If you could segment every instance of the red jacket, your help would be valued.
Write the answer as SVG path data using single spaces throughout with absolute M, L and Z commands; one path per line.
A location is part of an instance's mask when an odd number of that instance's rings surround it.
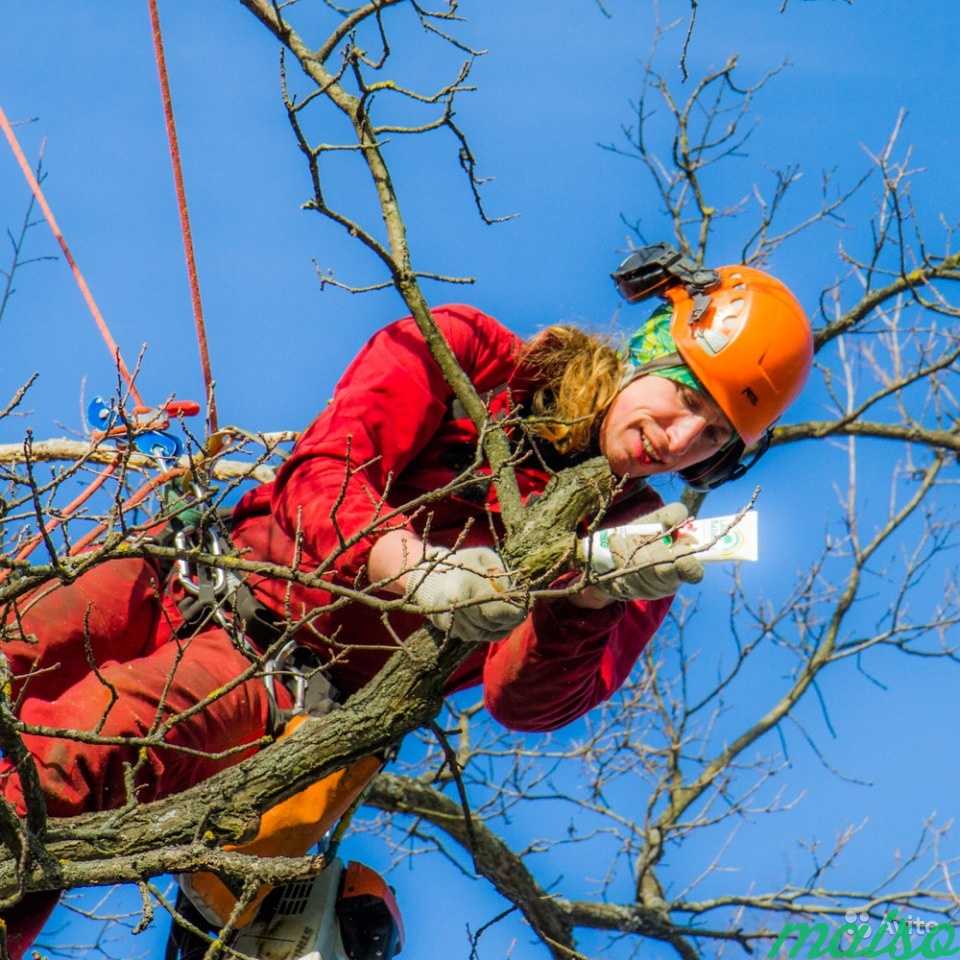
M 427 512 L 382 520 L 383 514 L 449 482 L 469 461 L 478 433 L 470 420 L 456 417 L 451 408 L 452 395 L 412 318 L 402 319 L 375 335 L 346 370 L 330 403 L 302 435 L 273 483 L 256 488 L 243 498 L 234 514 L 233 542 L 249 556 L 289 565 L 296 560 L 294 536 L 302 533 L 301 569 L 310 569 L 339 550 L 328 575 L 342 585 L 363 585 L 364 567 L 373 539 L 353 534 L 377 526 L 375 536 L 402 524 L 421 533 Z M 564 600 L 537 601 L 527 619 L 500 642 L 479 647 L 451 681 L 448 693 L 483 682 L 485 706 L 501 723 L 516 730 L 554 730 L 578 718 L 618 690 L 668 610 L 670 598 L 649 602 L 617 603 L 599 611 L 578 608 Z M 297 637 L 331 657 L 330 676 L 341 692 L 352 693 L 372 677 L 396 646 L 376 611 L 362 604 L 339 601 L 327 592 L 261 578 L 250 583 L 260 600 L 281 616 L 298 619 L 311 610 L 323 609 Z M 510 402 L 524 400 L 516 369 L 521 340 L 494 319 L 469 306 L 451 305 L 435 309 L 434 316 L 460 363 L 481 394 L 511 383 Z M 449 545 L 459 536 L 468 517 L 475 520 L 464 545 L 491 544 L 488 509 L 495 517 L 499 509 L 491 483 L 429 504 L 429 542 Z M 611 525 L 656 508 L 661 502 L 647 487 L 609 515 Z M 516 470 L 522 495 L 541 492 L 549 476 L 538 463 L 524 463 Z M 389 620 L 397 636 L 406 636 L 420 625 L 421 617 L 397 612 Z

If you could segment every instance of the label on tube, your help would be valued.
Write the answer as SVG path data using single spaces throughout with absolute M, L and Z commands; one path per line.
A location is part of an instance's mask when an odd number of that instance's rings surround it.
M 736 515 L 688 520 L 668 538 L 662 524 L 626 524 L 619 527 L 596 531 L 588 538 L 581 538 L 579 554 L 582 560 L 590 555 L 595 572 L 603 574 L 614 570 L 618 566 L 610 548 L 610 536 L 654 538 L 663 533 L 666 539 L 695 548 L 691 551 L 703 562 L 758 561 L 758 511 L 750 510 L 735 523 Z

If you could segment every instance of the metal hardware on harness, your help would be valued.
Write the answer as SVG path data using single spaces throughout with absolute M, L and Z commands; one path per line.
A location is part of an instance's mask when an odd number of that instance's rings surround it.
M 297 646 L 296 640 L 289 640 L 274 657 L 267 661 L 265 668 L 264 681 L 268 694 L 273 702 L 277 704 L 275 681 L 275 675 L 279 672 L 293 677 L 294 688 L 290 691 L 294 698 L 293 713 L 303 712 L 306 696 L 306 679 L 299 669 L 293 670 L 291 656 Z
M 109 439 L 121 445 L 129 445 L 153 459 L 162 474 L 173 468 L 183 449 L 180 439 L 166 430 L 171 416 L 191 416 L 199 413 L 199 405 L 191 401 L 172 401 L 156 409 L 136 408 L 133 414 L 127 415 L 116 400 L 96 396 L 88 406 L 87 413 L 96 437 Z M 189 620 L 203 613 L 206 606 L 210 614 L 221 626 L 229 626 L 221 608 L 231 586 L 225 569 L 194 564 L 181 555 L 175 562 L 176 577 L 186 594 L 195 601 L 185 613 L 185 619 Z M 223 539 L 214 526 L 185 523 L 175 518 L 171 526 L 181 524 L 174 534 L 174 544 L 181 553 L 197 550 L 219 557 L 227 553 Z M 191 486 L 195 504 L 202 504 L 206 498 L 206 492 L 200 483 L 193 482 Z
M 220 626 L 227 628 L 229 624 L 224 612 L 224 603 L 232 589 L 231 579 L 222 567 L 195 564 L 182 555 L 175 560 L 175 576 L 185 593 L 193 600 L 184 611 L 185 620 L 189 620 L 206 611 Z M 228 553 L 224 540 L 214 526 L 207 526 L 201 531 L 199 525 L 185 525 L 174 533 L 174 544 L 180 554 L 199 549 L 216 557 L 224 556 Z M 194 496 L 201 503 L 205 492 L 197 484 L 193 484 Z
M 176 531 L 174 538 L 175 546 L 180 550 L 186 551 L 192 549 L 203 548 L 205 552 L 217 557 L 224 556 L 227 552 L 224 541 L 215 526 L 209 525 L 203 529 L 203 543 L 198 536 L 200 524 L 186 524 Z M 176 562 L 178 577 L 185 591 L 192 596 L 199 596 L 202 589 L 200 571 L 193 572 L 189 559 L 180 556 Z M 210 581 L 214 595 L 219 598 L 225 594 L 228 586 L 226 571 L 218 566 L 208 570 L 202 567 Z M 202 503 L 205 498 L 205 490 L 197 483 L 192 483 L 192 490 L 196 503 Z
M 656 294 L 661 294 L 669 285 L 683 284 L 694 300 L 691 322 L 696 322 L 709 306 L 710 300 L 706 294 L 721 282 L 718 271 L 698 266 L 696 262 L 665 242 L 659 242 L 634 251 L 625 259 L 611 276 L 621 295 L 632 304 Z
M 339 696 L 338 691 L 322 672 L 318 658 L 312 651 L 292 639 L 284 644 L 275 656 L 265 662 L 264 683 L 268 694 L 279 714 L 291 716 L 302 714 L 313 716 L 324 716 L 336 707 Z M 285 711 L 280 708 L 277 699 L 276 683 L 278 679 L 287 688 L 294 700 L 292 707 Z

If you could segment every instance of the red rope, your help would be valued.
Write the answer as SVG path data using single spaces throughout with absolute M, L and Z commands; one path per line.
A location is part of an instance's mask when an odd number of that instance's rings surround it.
M 179 154 L 155 0 L 149 0 L 153 35 L 169 142 L 195 320 L 208 405 L 208 432 L 217 431 L 217 419 L 210 364 Z M 131 374 L 64 237 L 4 110 L 0 106 L 0 126 L 39 206 L 72 271 L 81 293 L 137 407 L 145 408 Z M 118 461 L 114 461 L 54 518 L 44 525 L 44 532 L 49 533 L 71 516 L 114 474 Z M 185 468 L 173 468 L 147 481 L 121 507 L 125 511 L 137 505 L 159 486 L 183 474 Z M 75 555 L 84 549 L 106 530 L 108 525 L 104 522 L 99 524 L 73 545 L 69 555 Z M 36 535 L 18 551 L 17 560 L 24 560 L 42 540 L 43 533 Z M 5 572 L 0 575 L 0 582 L 7 576 Z
M 71 517 L 103 484 L 108 478 L 114 474 L 120 461 L 119 457 L 102 470 L 81 493 L 55 516 L 44 525 L 44 532 L 36 535 L 23 546 L 16 556 L 17 561 L 25 560 L 41 541 L 45 533 L 49 534 L 63 522 Z
M 216 432 L 218 426 L 212 374 L 191 232 L 177 135 L 165 60 L 163 43 L 156 0 L 148 0 L 155 57 L 159 76 L 164 115 L 176 193 L 194 317 L 207 403 L 207 423 L 208 433 Z
M 161 486 L 187 473 L 187 467 L 175 467 L 153 477 L 148 480 L 143 484 L 121 505 L 120 512 L 124 513 L 134 508 L 144 501 L 148 495 Z M 68 552 L 71 557 L 80 553 L 103 533 L 109 529 L 110 523 L 105 521 L 100 523 L 77 541 Z
M 12 127 L 0 106 L 0 125 L 25 178 L 40 208 L 72 271 L 81 293 L 106 344 L 134 400 L 138 405 L 142 405 L 142 401 L 129 371 L 102 315 L 48 204 L 38 181 L 25 157 Z

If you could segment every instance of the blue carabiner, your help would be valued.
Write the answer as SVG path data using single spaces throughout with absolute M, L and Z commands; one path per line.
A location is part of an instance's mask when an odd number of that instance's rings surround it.
M 132 444 L 135 449 L 157 461 L 161 468 L 166 469 L 169 463 L 176 460 L 181 454 L 183 446 L 179 438 L 163 430 L 136 430 L 136 423 L 131 422 Z M 116 401 L 97 396 L 88 403 L 87 416 L 92 428 L 103 434 L 107 434 L 121 422 L 121 411 Z M 121 435 L 110 439 L 116 441 L 125 442 L 127 437 Z
M 95 396 L 88 405 L 87 412 L 88 421 L 93 429 L 106 433 L 117 425 L 120 418 L 118 406 L 114 401 L 108 400 L 100 396 Z
M 159 461 L 175 460 L 182 453 L 182 444 L 178 437 L 166 432 L 157 430 L 148 430 L 135 435 L 133 439 L 134 446 L 141 452 Z

